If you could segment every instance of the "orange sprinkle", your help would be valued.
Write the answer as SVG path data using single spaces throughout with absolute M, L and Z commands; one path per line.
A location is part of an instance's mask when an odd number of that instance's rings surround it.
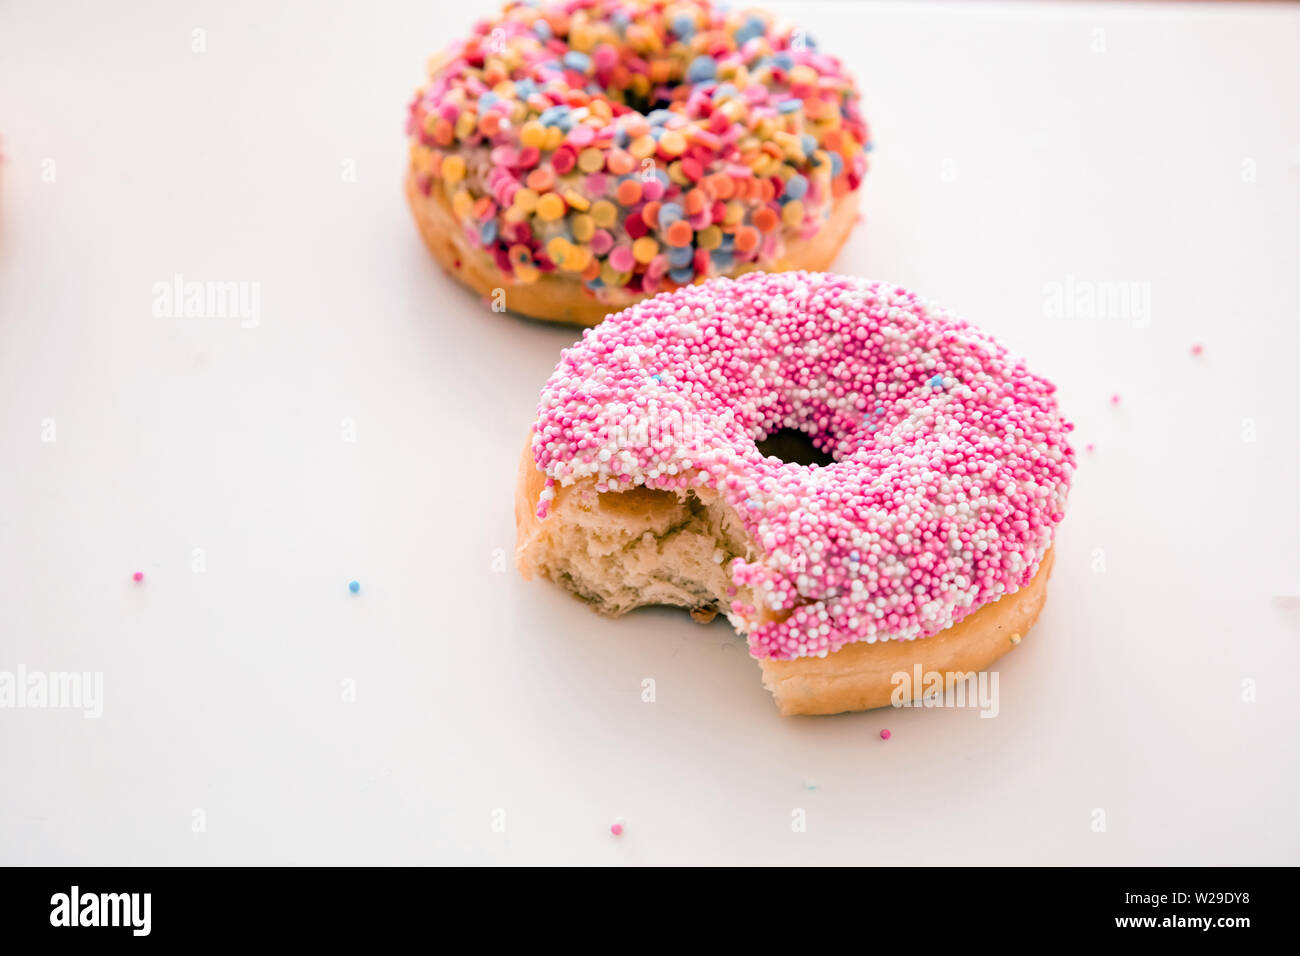
M 758 230 L 751 226 L 741 226 L 736 230 L 735 237 L 735 244 L 736 248 L 744 252 L 749 252 L 756 248 L 760 239 Z
M 619 184 L 616 193 L 616 198 L 621 205 L 628 206 L 635 204 L 642 197 L 642 186 L 639 179 L 634 178 L 625 180 Z M 531 175 L 529 185 L 532 186 Z
M 779 222 L 779 218 L 776 212 L 769 207 L 763 207 L 753 214 L 753 224 L 760 232 L 767 233 L 773 231 L 777 226 Z
M 617 175 L 623 175 L 631 172 L 636 166 L 636 159 L 623 149 L 610 152 L 606 160 L 606 165 L 610 173 Z
M 735 181 L 728 175 L 724 173 L 718 173 L 711 177 L 712 185 L 718 199 L 725 200 L 732 198 L 735 194 Z
M 689 245 L 692 240 L 694 233 L 689 224 L 683 220 L 677 220 L 670 225 L 665 236 L 668 245 L 679 247 Z
M 500 115 L 494 112 L 487 112 L 480 120 L 478 126 L 480 132 L 487 136 L 495 135 L 499 131 Z
M 684 195 L 684 208 L 687 214 L 691 216 L 698 215 L 705 207 L 707 201 L 705 195 L 700 189 L 696 188 L 691 190 Z
M 548 167 L 538 167 L 529 173 L 526 182 L 528 188 L 540 193 L 549 191 L 553 186 L 555 177 L 553 171 Z
M 484 220 L 493 213 L 495 204 L 490 197 L 484 196 L 478 199 L 473 208 L 473 217 L 478 220 Z
M 651 228 L 656 228 L 658 223 L 658 213 L 662 204 L 658 201 L 651 201 L 644 206 L 641 213 L 642 218 L 646 225 Z
M 757 196 L 764 202 L 770 202 L 775 196 L 775 188 L 770 179 L 764 179 L 758 182 L 760 196 Z
M 434 137 L 436 142 L 441 145 L 450 145 L 454 137 L 454 129 L 451 123 L 444 118 L 439 118 L 434 129 Z

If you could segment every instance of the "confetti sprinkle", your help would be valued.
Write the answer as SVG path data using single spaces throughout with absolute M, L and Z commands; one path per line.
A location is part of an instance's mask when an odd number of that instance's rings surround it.
M 625 828 L 625 822 L 621 817 L 610 826 L 610 833 L 617 837 L 623 835 Z
M 890 729 L 882 729 L 879 735 L 882 740 L 888 740 L 892 737 Z
M 360 589 L 360 585 L 358 581 L 353 580 L 349 583 L 348 588 L 350 592 L 354 594 L 358 593 Z
M 142 571 L 136 571 L 132 576 L 133 582 L 139 583 L 143 581 L 144 575 Z
M 528 282 L 557 269 L 580 275 L 593 296 L 608 297 L 614 289 L 650 295 L 735 269 L 771 268 L 785 256 L 788 244 L 816 235 L 836 199 L 859 188 L 866 172 L 869 135 L 855 86 L 838 59 L 820 52 L 807 34 L 764 13 L 733 11 L 707 0 L 649 4 L 632 0 L 546 0 L 536 3 L 512 2 L 446 51 L 411 104 L 407 124 L 413 174 L 424 194 L 442 194 L 463 226 L 466 240 L 517 281 Z M 546 251 L 557 236 L 577 250 L 557 262 Z M 661 250 L 682 250 L 678 258 L 659 259 Z
M 532 445 L 534 461 L 547 478 L 535 512 L 544 521 L 558 487 L 589 479 L 598 493 L 643 487 L 676 491 L 709 488 L 734 510 L 761 553 L 730 562 L 731 583 L 739 590 L 728 613 L 745 627 L 752 656 L 780 660 L 824 656 L 851 642 L 929 637 L 1031 580 L 1062 517 L 1076 460 L 1050 384 L 982 332 L 898 287 L 843 276 L 795 272 L 717 279 L 651 298 L 610 316 L 565 353 L 541 394 Z M 811 468 L 762 455 L 755 440 L 780 429 L 803 430 L 836 464 Z M 640 435 L 625 426 L 635 421 L 662 423 Z M 938 374 L 948 387 L 931 387 Z

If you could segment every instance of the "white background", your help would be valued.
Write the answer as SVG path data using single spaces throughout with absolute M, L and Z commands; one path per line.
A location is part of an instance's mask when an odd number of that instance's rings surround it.
M 488 4 L 6 3 L 0 19 L 0 669 L 103 671 L 103 718 L 62 710 L 0 710 L 0 862 L 9 863 L 1202 863 L 1300 863 L 1297 673 L 1300 613 L 1276 598 L 1300 593 L 1296 352 L 1300 336 L 1300 10 L 1284 6 L 776 3 L 853 68 L 876 140 L 860 226 L 837 268 L 906 285 L 983 325 L 1057 383 L 1082 459 L 1043 616 L 1023 646 L 1000 663 L 1000 716 L 939 709 L 782 720 L 730 628 L 659 608 L 609 622 L 546 582 L 525 582 L 494 558 L 512 552 L 514 470 L 539 390 L 574 331 L 493 313 L 434 267 L 401 198 L 405 109 L 429 54 L 469 28 Z M 152 286 L 175 276 L 261 283 L 261 323 L 153 317 Z M 1048 317 L 1044 291 L 1066 281 L 1149 283 L 1151 321 Z M 192 29 L 206 29 L 207 52 L 192 53 Z M 657 703 L 640 701 L 645 677 L 657 681 Z M 207 573 L 192 573 L 192 549 L 206 552 Z M 794 809 L 806 810 L 807 833 L 791 832 Z

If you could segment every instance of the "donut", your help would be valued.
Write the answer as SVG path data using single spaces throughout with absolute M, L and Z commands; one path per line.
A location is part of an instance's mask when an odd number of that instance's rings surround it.
M 805 32 L 757 11 L 729 11 L 707 0 L 550 0 L 538 3 L 514 2 L 430 62 L 428 78 L 409 104 L 406 195 L 422 239 L 443 268 L 497 307 L 541 319 L 591 325 L 643 298 L 711 277 L 760 270 L 827 269 L 858 217 L 858 190 L 867 168 L 868 132 L 855 86 L 838 59 L 820 52 Z
M 611 316 L 567 350 L 544 388 L 519 468 L 516 495 L 518 569 L 555 581 L 607 616 L 649 604 L 678 605 L 703 622 L 721 611 L 746 639 L 782 714 L 820 714 L 869 709 L 891 703 L 900 671 L 963 676 L 982 670 L 1021 642 L 1044 604 L 1055 530 L 1063 516 L 1075 459 L 1052 386 L 981 330 L 897 286 L 831 274 L 796 272 L 714 279 L 650 298 Z M 765 455 L 759 447 L 770 435 L 803 433 L 830 462 L 806 464 Z

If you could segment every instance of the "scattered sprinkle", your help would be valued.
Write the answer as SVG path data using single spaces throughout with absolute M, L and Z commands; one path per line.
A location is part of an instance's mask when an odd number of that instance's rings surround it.
M 348 587 L 350 592 L 354 594 L 358 593 L 360 589 L 360 585 L 358 581 L 353 580 L 349 583 Z
M 1117 392 L 1111 396 L 1110 401 L 1111 404 L 1116 406 L 1120 404 L 1120 396 Z
M 891 738 L 891 731 L 888 729 L 882 729 L 879 736 L 883 740 L 887 740 Z
M 625 827 L 624 822 L 621 817 L 610 826 L 610 833 L 617 837 L 623 835 Z
M 144 577 L 144 573 L 141 571 L 137 571 L 132 575 L 133 581 L 138 583 L 143 581 Z
M 1196 343 L 1191 346 L 1191 354 L 1195 356 L 1199 356 L 1203 354 L 1204 350 L 1204 346 L 1200 343 Z
M 1020 634 L 1018 632 L 1012 634 L 1010 638 L 1010 642 L 1014 645 L 1019 645 L 1022 639 Z

